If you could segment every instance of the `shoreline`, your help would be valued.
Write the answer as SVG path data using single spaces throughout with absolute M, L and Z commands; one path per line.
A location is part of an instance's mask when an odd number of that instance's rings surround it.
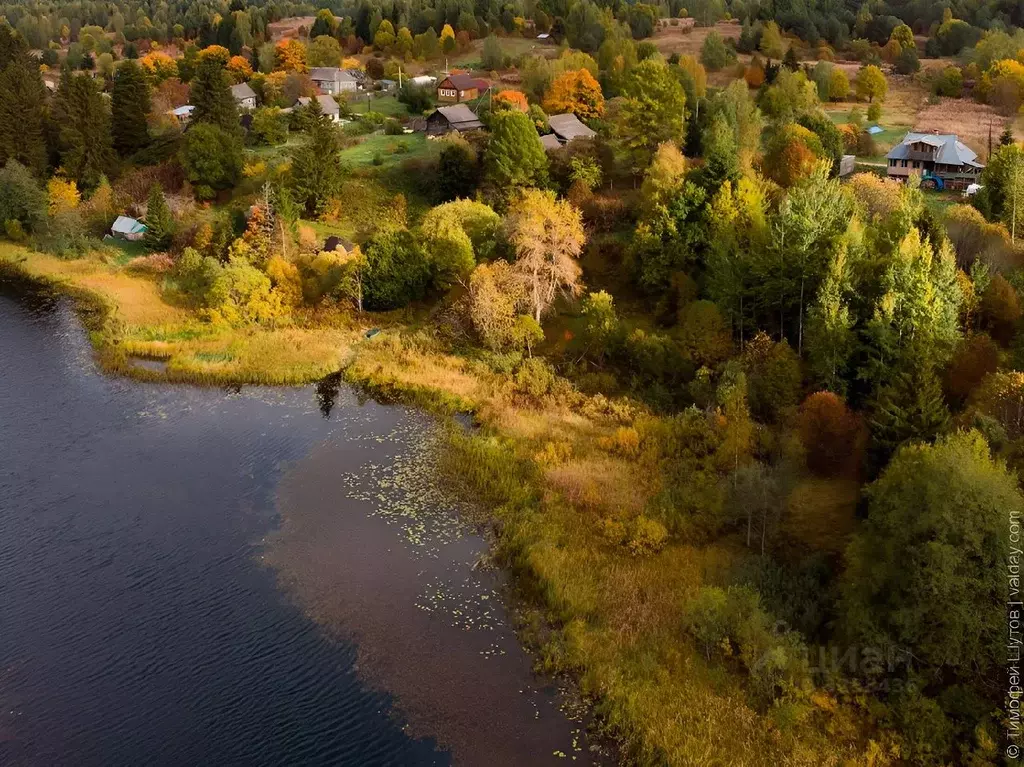
M 553 686 L 576 712 L 580 721 L 590 724 L 586 736 L 599 755 L 612 756 L 617 764 L 618 742 L 605 731 L 594 701 L 582 693 L 577 679 L 570 674 L 538 670 L 544 645 L 540 638 L 551 627 L 537 625 L 543 620 L 539 606 L 534 604 L 514 571 L 496 562 L 499 543 L 493 527 L 495 520 L 483 512 L 468 514 L 465 522 L 485 544 L 486 567 L 497 569 L 501 581 L 500 600 L 508 614 L 515 641 L 534 663 L 533 673 L 538 683 Z M 175 376 L 165 368 L 161 370 L 131 364 L 131 359 L 147 359 L 136 355 L 129 355 L 119 348 L 112 321 L 118 308 L 99 294 L 67 281 L 34 274 L 17 263 L 0 257 L 0 280 L 18 283 L 51 296 L 68 298 L 87 333 L 101 374 L 125 377 L 140 383 L 165 383 L 198 386 L 260 386 L 266 383 L 249 377 L 215 376 L 198 380 Z M 353 347 L 346 363 L 338 370 L 330 372 L 346 382 L 357 395 L 366 395 L 381 404 L 406 405 L 436 416 L 475 416 L 476 403 L 438 389 L 398 386 L 391 381 L 374 377 L 372 368 L 359 375 L 350 372 L 357 361 Z M 439 452 L 451 445 L 451 437 L 456 435 L 455 422 L 448 422 L 448 437 L 443 437 Z M 309 385 L 323 380 L 322 376 L 274 385 L 293 386 Z M 469 498 L 467 488 L 459 487 L 456 492 L 465 501 L 477 504 Z M 443 472 L 454 471 L 442 458 Z M 467 438 L 466 429 L 458 429 L 458 437 Z M 446 423 L 438 426 L 445 431 Z
M 673 536 L 649 514 L 670 481 L 671 465 L 659 442 L 675 422 L 631 401 L 581 393 L 540 359 L 513 374 L 490 368 L 485 361 L 455 354 L 427 330 L 391 325 L 364 342 L 361 330 L 331 328 L 315 330 L 339 342 L 330 348 L 332 367 L 299 355 L 300 371 L 276 369 L 272 378 L 256 367 L 207 365 L 204 376 L 170 364 L 164 372 L 127 366 L 127 353 L 155 348 L 144 343 L 123 343 L 126 335 L 146 336 L 137 323 L 149 313 L 167 314 L 198 333 L 196 322 L 181 310 L 161 304 L 152 279 L 118 276 L 120 291 L 148 283 L 148 306 L 120 307 L 83 289 L 82 280 L 57 278 L 75 269 L 74 262 L 44 264 L 59 274 L 33 274 L 0 251 L 0 276 L 6 268 L 75 299 L 103 370 L 146 382 L 163 381 L 213 385 L 305 384 L 338 372 L 359 393 L 384 403 L 406 404 L 439 415 L 471 414 L 477 427 L 471 433 L 449 428 L 440 473 L 486 510 L 481 523 L 490 529 L 491 555 L 520 598 L 515 636 L 533 654 L 540 675 L 568 678 L 593 713 L 597 740 L 611 742 L 624 763 L 651 765 L 721 762 L 744 767 L 780 763 L 803 767 L 865 758 L 883 733 L 855 703 L 825 692 L 806 695 L 796 718 L 779 720 L 750 696 L 742 671 L 709 663 L 683 631 L 687 603 L 704 584 L 722 584 L 747 554 L 738 538 L 709 542 Z M 260 348 L 269 335 L 275 345 L 291 341 L 276 328 L 218 335 L 214 343 Z M 195 354 L 188 341 L 171 348 Z M 729 426 L 723 418 L 713 429 Z

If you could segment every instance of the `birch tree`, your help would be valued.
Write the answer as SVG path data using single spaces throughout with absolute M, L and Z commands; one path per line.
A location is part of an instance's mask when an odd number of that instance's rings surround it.
M 557 199 L 553 192 L 530 190 L 524 192 L 510 208 L 506 221 L 508 236 L 516 251 L 515 271 L 526 286 L 527 299 L 534 318 L 539 324 L 543 314 L 549 310 L 559 293 L 577 297 L 582 290 L 581 269 L 577 261 L 586 239 L 579 210 L 566 201 Z

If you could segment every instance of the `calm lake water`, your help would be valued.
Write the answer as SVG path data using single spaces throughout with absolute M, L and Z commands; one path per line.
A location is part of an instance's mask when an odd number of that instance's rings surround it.
M 432 461 L 436 424 L 412 410 L 360 402 L 336 381 L 303 388 L 225 390 L 139 384 L 97 373 L 85 334 L 68 304 L 0 281 L 0 765 L 482 765 L 599 763 L 565 694 L 534 677 L 501 603 L 502 578 L 485 564 L 486 543 L 460 519 L 458 505 L 442 488 Z

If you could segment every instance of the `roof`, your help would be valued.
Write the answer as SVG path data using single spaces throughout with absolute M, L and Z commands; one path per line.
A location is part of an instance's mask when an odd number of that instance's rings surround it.
M 177 117 L 188 116 L 193 112 L 195 106 L 188 104 L 181 106 L 177 107 L 171 110 L 172 114 Z
M 552 115 L 548 118 L 549 124 L 553 132 L 561 139 L 565 141 L 569 141 L 578 138 L 591 138 L 597 135 L 596 132 L 585 125 L 572 113 Z
M 337 82 L 344 81 L 356 81 L 357 78 L 352 75 L 348 70 L 343 70 L 337 67 L 314 67 L 310 69 L 310 78 L 315 81 L 333 81 Z
M 877 125 L 873 125 L 867 128 L 866 132 L 871 135 L 876 135 L 884 132 L 884 129 Z
M 483 127 L 483 124 L 467 105 L 463 104 L 457 104 L 451 106 L 439 107 L 434 114 L 441 114 L 452 128 L 459 130 L 470 130 Z
M 112 232 L 120 234 L 131 234 L 144 233 L 147 228 L 144 224 L 133 218 L 125 216 L 118 216 L 110 228 Z
M 317 99 L 321 106 L 323 114 L 340 114 L 340 108 L 337 102 L 329 95 L 318 95 Z M 311 97 L 298 97 L 296 104 L 303 106 L 307 106 L 311 101 Z
M 231 86 L 231 90 L 233 97 L 237 100 L 243 100 L 249 98 L 256 99 L 256 92 L 245 82 Z
M 540 135 L 540 141 L 545 150 L 553 150 L 561 148 L 563 145 L 555 134 Z
M 446 76 L 441 82 L 447 80 L 455 88 L 461 90 L 466 90 L 475 88 L 478 89 L 489 87 L 486 83 L 473 77 L 468 74 L 452 74 Z
M 934 160 L 939 163 L 951 165 L 963 165 L 967 164 L 977 167 L 984 167 L 976 162 L 977 154 L 963 143 L 959 141 L 956 134 L 940 134 L 908 132 L 900 144 L 896 145 L 887 155 L 887 159 L 910 159 L 910 144 L 922 142 L 938 148 Z
M 408 78 L 408 82 L 411 82 L 417 85 L 427 85 L 432 84 L 436 82 L 436 78 L 428 75 L 421 75 L 410 78 Z

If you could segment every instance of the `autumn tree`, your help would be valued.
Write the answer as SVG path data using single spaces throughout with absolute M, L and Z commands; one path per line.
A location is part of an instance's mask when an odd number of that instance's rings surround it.
M 537 190 L 527 190 L 511 205 L 506 221 L 507 236 L 516 253 L 514 268 L 526 286 L 528 303 L 535 321 L 539 323 L 543 314 L 549 310 L 559 293 L 576 297 L 582 290 L 581 269 L 577 261 L 586 239 L 579 210 L 566 201 L 557 199 L 554 193 Z
M 77 209 L 81 198 L 76 182 L 59 175 L 55 175 L 48 180 L 46 185 L 47 195 L 47 211 L 52 216 L 57 215 L 63 212 Z
M 627 76 L 623 87 L 622 100 L 614 120 L 614 134 L 621 147 L 634 156 L 634 166 L 639 167 L 646 165 L 649 158 L 660 144 L 666 141 L 680 142 L 685 133 L 685 94 L 679 82 L 664 62 L 648 59 L 637 65 Z
M 457 44 L 454 30 L 450 24 L 445 24 L 443 27 L 439 37 L 440 46 L 443 53 L 449 54 L 456 49 Z
M 446 290 L 456 283 L 463 283 L 479 260 L 486 257 L 493 250 L 495 237 L 500 225 L 500 217 L 486 204 L 469 200 L 457 200 L 434 207 L 425 215 L 419 228 L 426 255 L 431 267 L 434 286 L 440 290 Z
M 508 109 L 514 110 L 525 113 L 528 111 L 529 107 L 525 94 L 520 91 L 506 89 L 499 92 L 493 98 L 492 110 L 498 111 Z
M 288 71 L 304 72 L 308 71 L 306 46 L 299 40 L 290 38 L 279 41 L 275 46 L 275 60 L 277 68 Z
M 824 155 L 824 150 L 818 137 L 809 130 L 799 125 L 790 123 L 774 131 L 769 140 L 763 160 L 762 171 L 770 178 L 781 186 L 788 187 L 810 176 L 819 161 Z
M 600 117 L 604 114 L 604 100 L 600 86 L 587 69 L 563 72 L 553 80 L 545 95 L 543 108 L 549 114 L 572 113 L 584 121 Z
M 945 389 L 951 400 L 957 403 L 963 402 L 987 375 L 996 371 L 999 363 L 999 346 L 985 333 L 967 335 L 957 346 L 946 370 Z
M 859 98 L 866 98 L 869 102 L 884 101 L 888 90 L 888 85 L 885 77 L 881 70 L 875 65 L 867 65 L 858 70 L 855 80 L 856 93 Z
M 468 315 L 473 328 L 482 343 L 494 351 L 502 351 L 514 345 L 516 337 L 516 322 L 522 310 L 526 308 L 526 289 L 524 281 L 509 263 L 500 259 L 488 264 L 481 264 L 474 269 L 469 280 Z
M 775 21 L 769 21 L 763 26 L 759 48 L 760 52 L 769 59 L 779 60 L 783 57 L 786 51 L 786 46 L 778 25 Z
M 981 314 L 984 325 L 988 328 L 993 338 L 1005 344 L 1011 340 L 1016 330 L 1018 322 L 1022 315 L 1022 310 L 1020 298 L 1013 286 L 1000 274 L 996 274 L 990 280 L 981 297 Z
M 839 396 L 832 392 L 822 391 L 811 395 L 801 404 L 797 420 L 798 432 L 805 450 L 808 468 L 822 476 L 835 476 L 855 470 L 854 460 L 857 454 L 861 428 L 860 421 Z
M 226 70 L 234 83 L 238 83 L 249 80 L 253 74 L 252 66 L 248 59 L 240 55 L 235 55 L 230 58 L 226 65 Z

